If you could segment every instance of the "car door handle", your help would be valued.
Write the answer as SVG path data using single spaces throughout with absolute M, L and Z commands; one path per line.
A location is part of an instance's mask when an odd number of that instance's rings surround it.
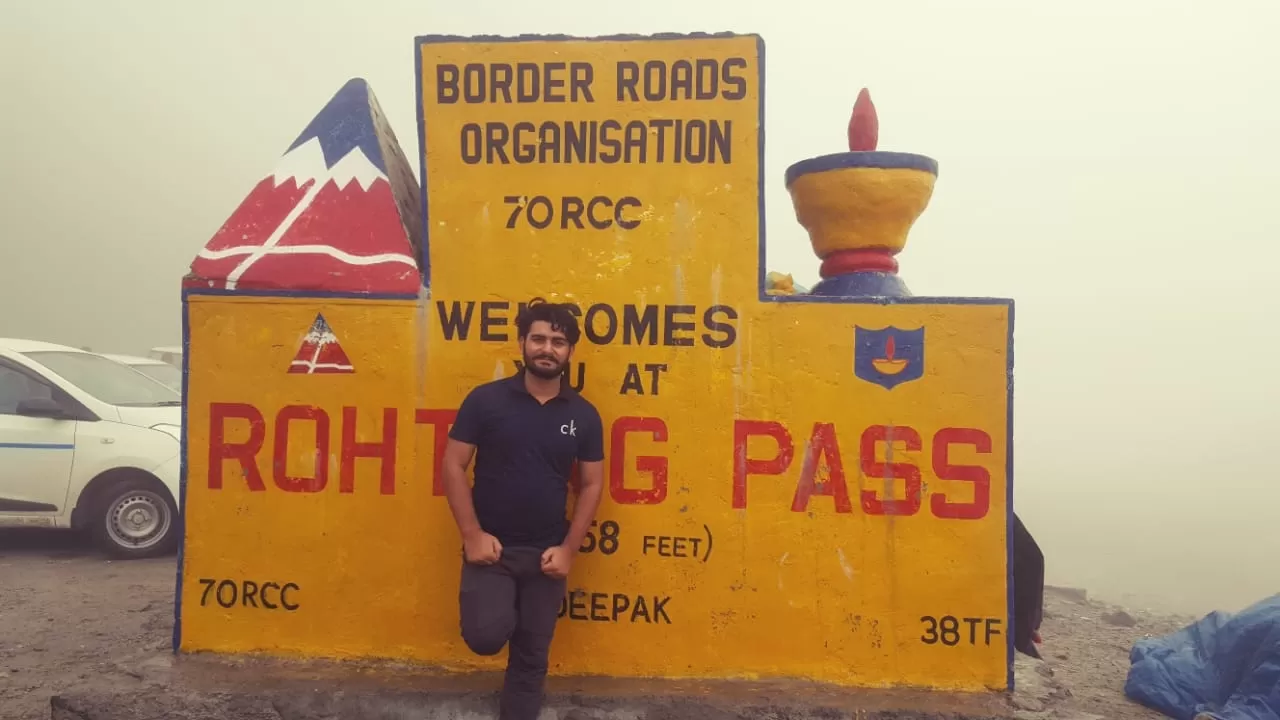
M 101 441 L 102 444 L 111 444 L 115 443 L 114 438 L 102 438 Z

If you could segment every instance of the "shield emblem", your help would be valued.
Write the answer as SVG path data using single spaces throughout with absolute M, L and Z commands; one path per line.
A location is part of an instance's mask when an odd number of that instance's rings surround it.
M 890 390 L 898 385 L 921 378 L 924 370 L 924 327 L 905 331 L 892 326 L 877 330 L 855 326 L 853 374 L 857 377 Z

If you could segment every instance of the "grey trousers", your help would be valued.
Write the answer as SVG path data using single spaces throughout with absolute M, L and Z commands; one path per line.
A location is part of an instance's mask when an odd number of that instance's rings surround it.
M 500 561 L 490 566 L 475 565 L 463 562 L 460 587 L 460 621 L 462 637 L 471 650 L 480 655 L 495 655 L 508 645 L 508 660 L 499 707 L 499 720 L 535 720 L 542 707 L 549 652 L 567 580 L 551 578 L 541 572 L 541 547 L 503 547 Z

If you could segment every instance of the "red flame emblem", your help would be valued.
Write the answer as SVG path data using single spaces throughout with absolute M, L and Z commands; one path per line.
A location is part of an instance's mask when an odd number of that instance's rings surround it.
M 851 152 L 875 151 L 878 144 L 878 117 L 868 89 L 863 88 L 860 92 L 854 105 L 848 127 L 848 147 Z

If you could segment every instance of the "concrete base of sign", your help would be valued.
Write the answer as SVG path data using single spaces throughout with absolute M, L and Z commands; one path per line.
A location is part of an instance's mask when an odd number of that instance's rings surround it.
M 410 666 L 367 663 L 292 662 L 260 659 L 223 659 L 210 656 L 155 656 L 134 665 L 145 686 L 111 693 L 68 694 L 51 698 L 53 720 L 136 720 L 140 718 L 165 718 L 169 720 L 407 720 L 483 720 L 496 717 L 496 690 L 502 679 L 496 674 L 439 675 Z M 928 691 L 847 689 L 801 682 L 645 681 L 598 678 L 552 678 L 548 684 L 548 697 L 539 720 L 727 720 L 737 718 L 781 720 L 818 718 L 987 720 L 1026 716 L 1016 710 L 1028 706 L 1021 696 L 1029 689 L 1046 697 L 1036 699 L 1037 709 L 1043 710 L 1053 692 L 1042 683 L 1022 682 L 1022 676 L 1036 674 L 1029 664 L 1018 663 L 1018 696 L 998 694 L 957 694 Z

